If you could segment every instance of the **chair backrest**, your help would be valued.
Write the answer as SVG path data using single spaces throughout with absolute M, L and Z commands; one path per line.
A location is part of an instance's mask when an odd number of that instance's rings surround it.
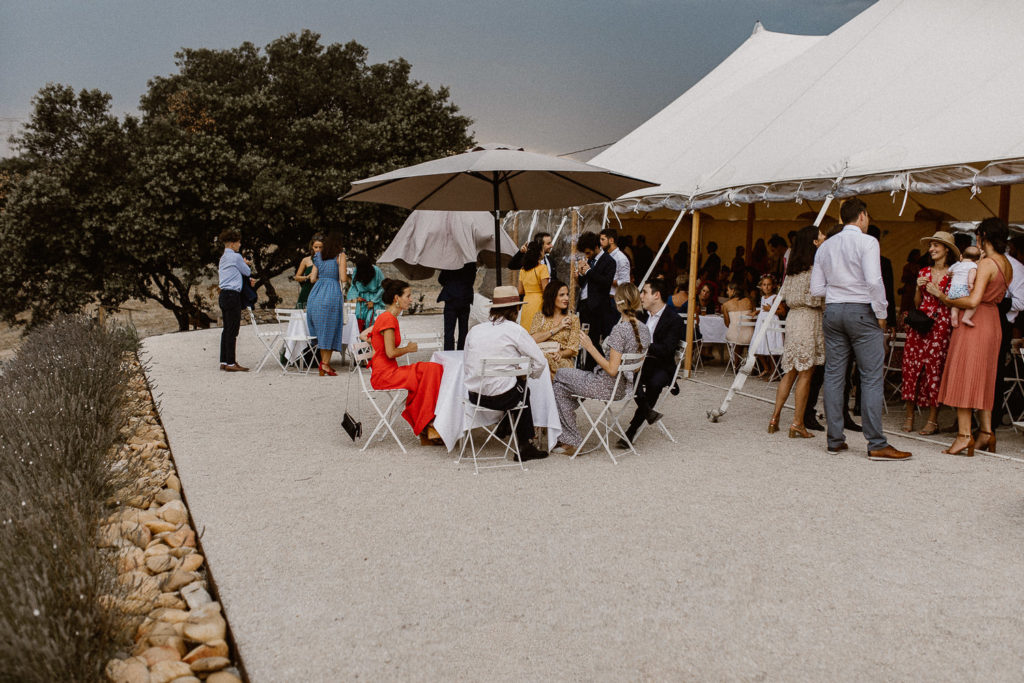
M 524 377 L 529 375 L 531 368 L 531 358 L 524 356 L 523 357 L 507 358 L 482 358 L 480 375 L 484 377 Z
M 639 371 L 643 363 L 647 353 L 635 353 L 633 354 L 622 354 L 618 371 L 620 373 L 626 372 L 626 373 Z
M 286 325 L 294 318 L 301 315 L 305 316 L 305 311 L 298 309 L 287 309 L 277 308 L 275 312 L 277 319 L 280 324 Z
M 372 345 L 368 342 L 361 339 L 357 338 L 356 342 L 350 346 L 350 350 L 353 356 L 355 368 L 358 373 L 362 390 L 366 392 L 373 390 L 367 379 L 368 371 L 365 376 L 363 365 L 368 363 L 374 352 Z
M 252 307 L 245 307 L 248 314 L 250 323 L 253 327 L 255 331 L 258 324 L 253 311 Z

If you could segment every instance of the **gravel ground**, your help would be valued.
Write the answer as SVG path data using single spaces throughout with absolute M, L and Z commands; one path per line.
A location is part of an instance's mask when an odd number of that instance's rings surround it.
M 736 680 L 1020 680 L 1024 675 L 1024 461 L 941 455 L 939 446 L 894 436 L 893 444 L 916 452 L 909 463 L 875 463 L 865 459 L 863 438 L 851 434 L 849 454 L 828 457 L 823 435 L 807 441 L 765 434 L 769 406 L 740 396 L 719 424 L 703 418 L 724 397 L 723 389 L 689 381 L 666 405 L 666 423 L 679 441 L 673 445 L 652 428 L 639 438 L 640 457 L 624 456 L 617 467 L 597 452 L 573 461 L 555 456 L 529 465 L 529 472 L 493 471 L 477 475 L 439 448 L 420 448 L 404 421 L 399 423 L 409 454 L 380 441 L 361 453 L 339 428 L 345 405 L 372 429 L 371 413 L 348 366 L 337 378 L 283 376 L 276 369 L 242 375 L 217 372 L 218 329 L 149 338 L 144 342 L 156 395 L 184 489 L 245 664 L 253 681 L 334 681 L 344 679 L 577 680 L 697 679 Z M 241 329 L 239 361 L 254 366 L 261 354 L 248 326 Z M 440 316 L 413 316 L 402 323 L 406 333 L 439 329 Z M 711 368 L 697 379 L 724 384 L 720 369 Z M 751 379 L 747 390 L 768 396 L 774 389 Z M 1000 448 L 1019 457 L 1020 438 Z

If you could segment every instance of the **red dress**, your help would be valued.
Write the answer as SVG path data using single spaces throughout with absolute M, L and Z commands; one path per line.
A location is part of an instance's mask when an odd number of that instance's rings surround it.
M 1005 295 L 1007 284 L 1001 269 L 997 268 L 997 273 L 989 280 L 972 320 L 974 327 L 960 325 L 954 329 L 939 394 L 940 402 L 953 407 L 991 410 L 993 406 L 1001 333 L 998 305 Z
M 373 388 L 382 390 L 403 389 L 408 391 L 405 409 L 401 415 L 411 425 L 415 434 L 420 434 L 435 417 L 435 409 L 441 381 L 443 368 L 440 364 L 429 362 L 420 362 L 405 366 L 399 366 L 396 359 L 388 358 L 385 349 L 383 330 L 394 329 L 396 347 L 400 344 L 401 338 L 398 322 L 394 315 L 386 311 L 377 317 L 370 335 L 370 341 L 374 351 L 370 360 L 371 372 L 370 383 Z
M 922 302 L 919 309 L 935 321 L 928 335 L 923 336 L 907 325 L 906 330 L 907 335 L 903 354 L 901 395 L 903 400 L 912 402 L 921 407 L 933 407 L 939 405 L 939 389 L 950 341 L 951 328 L 949 309 L 927 291 L 925 287 L 921 287 L 922 293 Z M 944 293 L 948 293 L 951 278 L 948 272 L 937 285 Z M 931 266 L 920 269 L 918 276 L 931 280 Z

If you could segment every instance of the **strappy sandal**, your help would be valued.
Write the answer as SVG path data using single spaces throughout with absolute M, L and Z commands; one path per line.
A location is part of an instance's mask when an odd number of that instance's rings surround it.
M 958 434 L 958 438 L 968 439 L 966 443 L 958 449 L 953 450 L 953 445 L 942 451 L 944 453 L 954 455 L 963 455 L 967 457 L 973 457 L 975 449 L 975 442 L 973 437 L 970 433 L 966 434 Z
M 928 420 L 924 428 L 917 433 L 920 435 L 927 436 L 936 434 L 939 430 L 938 429 L 938 424 L 936 421 Z
M 982 450 L 991 453 L 996 453 L 996 445 L 997 441 L 994 433 L 988 431 L 978 430 L 977 434 L 980 436 L 983 435 L 989 437 L 982 442 L 980 438 L 976 440 L 976 446 L 977 450 Z
M 903 425 L 901 429 L 904 433 L 911 433 L 914 429 L 913 425 L 914 421 L 914 417 L 910 416 L 905 418 Z
M 770 435 L 779 431 L 779 423 L 778 419 L 770 419 L 767 430 Z

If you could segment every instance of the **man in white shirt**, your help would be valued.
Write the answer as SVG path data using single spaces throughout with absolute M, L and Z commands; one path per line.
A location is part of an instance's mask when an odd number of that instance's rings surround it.
M 605 228 L 600 233 L 600 245 L 607 255 L 615 261 L 615 274 L 609 294 L 607 305 L 607 315 L 603 336 L 609 335 L 613 326 L 619 318 L 614 300 L 619 285 L 629 283 L 631 279 L 631 269 L 629 259 L 617 246 L 617 231 L 612 228 Z
M 825 297 L 826 305 L 823 324 L 826 358 L 824 384 L 828 453 L 835 454 L 848 449 L 844 433 L 844 387 L 851 354 L 855 356 L 861 375 L 863 433 L 868 440 L 868 459 L 882 461 L 904 460 L 911 457 L 911 453 L 898 450 L 889 445 L 882 430 L 884 354 L 884 331 L 887 314 L 887 303 L 881 273 L 878 241 L 867 234 L 869 219 L 866 205 L 857 197 L 843 203 L 840 214 L 845 226 L 841 232 L 825 241 L 817 250 L 811 277 L 810 294 Z
M 516 286 L 499 286 L 494 289 L 489 321 L 475 326 L 468 332 L 464 352 L 464 379 L 470 400 L 476 402 L 479 396 L 481 406 L 490 409 L 507 411 L 524 399 L 526 404 L 516 427 L 516 435 L 522 461 L 546 458 L 548 454 L 532 445 L 534 430 L 526 383 L 513 377 L 484 377 L 480 375 L 483 358 L 514 358 L 526 356 L 531 360 L 531 377 L 536 378 L 548 370 L 547 359 L 532 337 L 516 320 L 522 304 Z M 503 416 L 501 431 L 507 429 L 510 434 L 508 413 Z

